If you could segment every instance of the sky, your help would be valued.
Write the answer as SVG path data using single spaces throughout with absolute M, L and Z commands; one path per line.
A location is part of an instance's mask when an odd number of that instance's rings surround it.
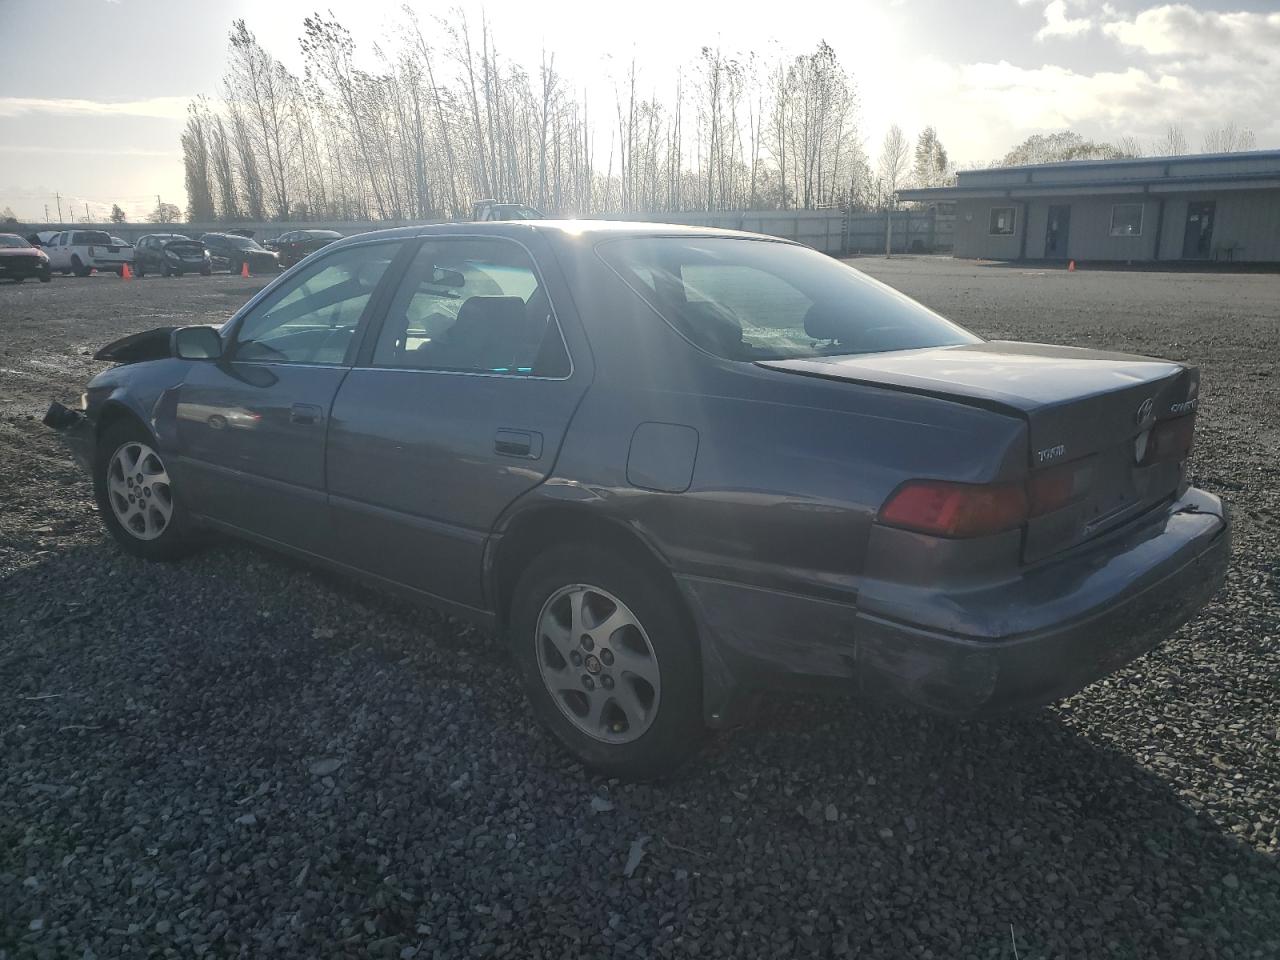
M 535 70 L 544 47 L 555 51 L 557 68 L 595 103 L 613 103 L 614 81 L 635 58 L 642 84 L 664 97 L 674 86 L 677 68 L 694 60 L 703 44 L 734 51 L 800 53 L 826 39 L 855 79 L 861 106 L 861 138 L 873 161 L 889 124 L 898 123 L 911 138 L 930 123 L 959 167 L 985 165 L 1031 134 L 1070 129 L 1102 141 L 1128 136 L 1154 142 L 1170 122 L 1180 122 L 1194 151 L 1208 129 L 1232 121 L 1254 130 L 1259 148 L 1280 148 L 1280 0 L 1210 0 L 1171 4 L 1124 0 L 774 0 L 649 0 L 625 4 L 600 0 L 412 2 L 424 23 L 460 7 L 475 24 L 486 14 L 502 55 Z M 56 215 L 60 195 L 64 213 L 101 219 L 118 202 L 133 221 L 156 207 L 156 198 L 186 206 L 179 138 L 188 101 L 199 94 L 218 96 L 231 22 L 241 16 L 263 44 L 292 68 L 302 70 L 297 41 L 303 17 L 316 8 L 332 11 L 366 48 L 391 32 L 402 17 L 400 0 L 321 0 L 314 4 L 253 0 L 177 3 L 172 0 L 0 0 L 4 45 L 0 60 L 0 203 L 28 221 Z

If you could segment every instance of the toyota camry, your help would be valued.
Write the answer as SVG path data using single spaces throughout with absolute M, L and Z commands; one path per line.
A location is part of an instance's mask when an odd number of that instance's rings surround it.
M 91 474 L 104 526 L 123 550 L 151 561 L 179 558 L 208 530 L 232 534 L 350 574 L 489 626 L 506 636 L 533 709 L 567 748 L 591 767 L 626 777 L 660 776 L 695 750 L 702 730 L 728 725 L 761 688 L 833 686 L 963 717 L 1038 706 L 1069 695 L 1147 651 L 1191 617 L 1222 583 L 1229 554 L 1229 521 L 1221 501 L 1186 482 L 1201 384 L 1191 365 L 1090 349 L 985 340 L 846 265 L 795 243 L 738 233 L 649 224 L 531 221 L 432 225 L 365 234 L 328 245 L 264 288 L 220 327 L 159 328 L 109 344 L 78 410 L 53 404 L 45 422 L 63 432 Z

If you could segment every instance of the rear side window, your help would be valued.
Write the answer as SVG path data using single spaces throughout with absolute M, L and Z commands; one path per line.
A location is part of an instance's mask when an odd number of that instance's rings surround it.
M 888 351 L 976 342 L 980 339 L 904 295 L 812 249 L 792 244 L 721 237 L 647 237 L 605 241 L 596 248 L 602 259 L 669 324 L 698 347 L 725 359 L 741 361 L 773 360 Z
M 412 263 L 390 307 L 373 353 L 374 366 L 480 373 L 511 376 L 565 377 L 569 372 L 569 359 L 549 300 L 532 260 L 521 245 L 497 238 L 444 238 L 425 241 Z

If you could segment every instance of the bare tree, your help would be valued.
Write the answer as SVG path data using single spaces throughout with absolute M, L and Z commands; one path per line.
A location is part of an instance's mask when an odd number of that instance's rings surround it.
M 902 186 L 910 151 L 908 141 L 898 124 L 893 124 L 887 132 L 883 140 L 878 165 L 879 174 L 883 184 L 886 202 L 892 205 L 896 191 Z
M 1162 136 L 1155 144 L 1153 152 L 1156 156 L 1181 156 L 1188 152 L 1187 140 L 1181 124 L 1175 123 L 1170 123 Z
M 1256 148 L 1256 137 L 1252 130 L 1237 125 L 1236 121 L 1231 121 L 1222 127 L 1210 131 L 1205 137 L 1203 143 L 1203 151 L 1207 153 L 1227 153 L 1251 150 Z

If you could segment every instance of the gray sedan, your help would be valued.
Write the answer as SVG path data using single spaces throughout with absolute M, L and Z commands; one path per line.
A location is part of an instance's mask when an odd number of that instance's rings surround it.
M 1145 357 L 1033 344 L 988 342 L 849 267 L 796 244 L 746 234 L 647 224 L 541 221 L 427 226 L 366 234 L 327 246 L 269 285 L 220 327 L 163 328 L 116 341 L 98 354 L 118 364 L 92 379 L 80 411 L 53 405 L 45 421 L 64 432 L 91 473 L 105 526 L 124 550 L 155 561 L 180 557 L 206 529 L 233 534 L 339 570 L 504 632 L 536 713 L 577 758 L 607 773 L 642 778 L 667 772 L 696 749 L 701 731 L 730 724 L 760 688 L 834 686 L 963 716 L 1034 706 L 1066 696 L 1148 650 L 1196 612 L 1222 582 L 1229 554 L 1229 523 L 1221 501 L 1185 481 L 1200 386 L 1195 367 Z

